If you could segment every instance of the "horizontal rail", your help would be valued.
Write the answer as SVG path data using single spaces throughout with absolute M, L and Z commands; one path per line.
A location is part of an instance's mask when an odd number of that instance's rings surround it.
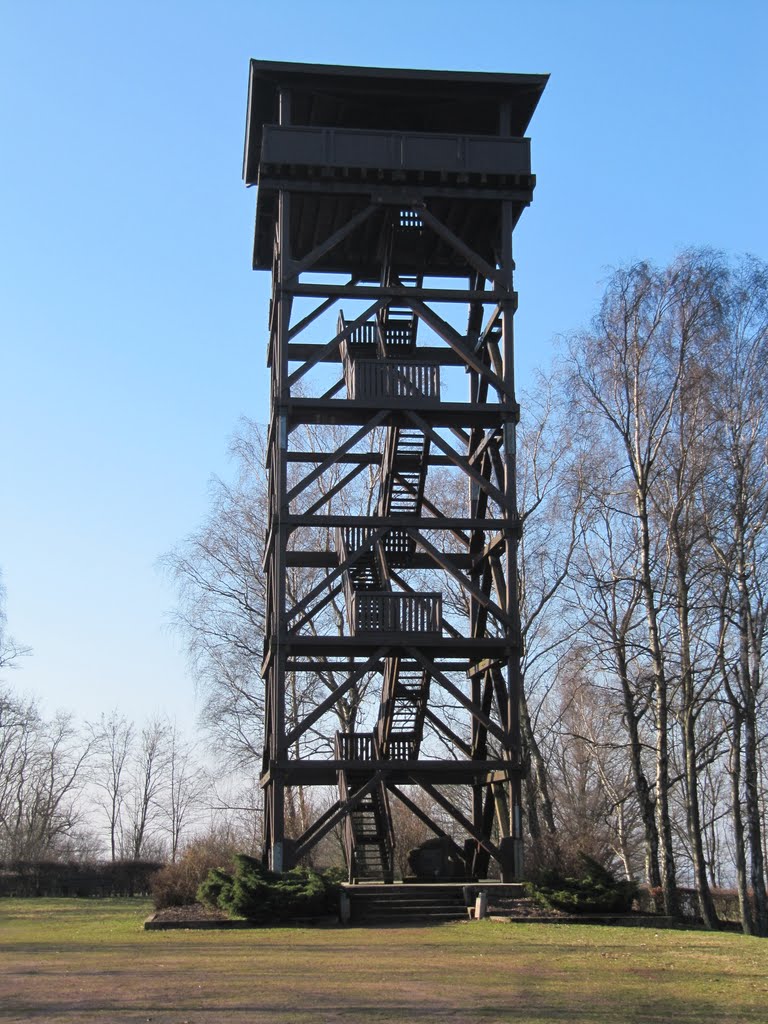
M 454 172 L 514 175 L 531 175 L 530 140 L 526 138 L 408 132 L 410 133 L 320 127 L 263 125 L 260 165 L 286 164 L 315 166 L 371 168 L 385 170 Z

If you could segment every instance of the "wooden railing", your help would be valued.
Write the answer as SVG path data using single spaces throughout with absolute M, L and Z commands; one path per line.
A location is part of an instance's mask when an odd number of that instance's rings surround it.
M 414 738 L 412 734 L 400 735 L 393 733 L 390 736 L 387 748 L 387 756 L 389 760 L 409 760 L 416 756 L 414 750 Z
M 382 868 L 385 881 L 391 881 L 395 842 L 394 830 L 386 786 L 380 782 L 370 792 L 368 797 L 374 816 L 374 833 L 362 831 L 356 837 L 353 817 L 355 808 L 345 815 L 343 822 L 343 837 L 350 882 L 354 881 L 358 874 L 356 855 L 359 843 L 368 840 L 376 843 L 382 857 Z M 347 733 L 337 732 L 334 741 L 334 759 L 350 762 L 359 761 L 378 761 L 382 759 L 377 739 L 374 733 Z M 346 773 L 355 766 L 349 764 L 338 772 L 339 797 L 342 803 L 346 803 L 355 790 L 359 790 L 361 783 L 351 783 Z
M 370 538 L 374 531 L 374 527 L 348 525 L 350 526 L 337 527 L 335 533 L 336 550 L 342 559 L 346 559 L 351 554 L 360 549 Z
M 341 351 L 343 357 L 351 355 L 356 348 L 365 347 L 376 352 L 379 340 L 379 326 L 376 320 L 370 320 L 358 325 L 341 343 Z M 351 321 L 345 318 L 343 311 L 340 311 L 337 320 L 337 334 L 345 330 Z
M 440 593 L 410 594 L 368 591 L 358 591 L 353 594 L 351 631 L 356 636 L 384 633 L 416 634 L 439 636 L 441 631 L 442 609 L 442 599 Z
M 346 379 L 349 397 L 353 399 L 384 399 L 413 398 L 430 399 L 439 398 L 440 388 L 439 367 L 436 363 L 426 362 L 398 362 L 386 360 L 364 359 L 352 360 Z
M 431 132 L 399 132 L 308 126 L 281 126 L 263 125 L 260 156 L 261 165 L 367 168 L 378 170 L 427 171 L 449 173 L 503 174 L 530 175 L 530 140 L 525 138 L 485 135 L 461 135 Z
M 348 813 L 343 820 L 342 829 L 345 858 L 348 869 L 348 881 L 353 882 L 354 848 L 354 835 L 351 817 Z M 344 771 L 338 771 L 339 798 L 343 804 L 349 799 L 349 789 Z M 340 759 L 339 748 L 339 739 L 343 734 L 337 733 L 334 746 L 336 760 Z
M 370 732 L 343 733 L 337 732 L 335 739 L 334 751 L 336 760 L 353 761 L 369 761 L 374 759 L 375 752 L 374 734 Z
M 382 541 L 388 564 L 395 567 L 408 566 L 411 562 L 416 546 L 416 541 L 405 530 L 393 528 L 387 531 Z

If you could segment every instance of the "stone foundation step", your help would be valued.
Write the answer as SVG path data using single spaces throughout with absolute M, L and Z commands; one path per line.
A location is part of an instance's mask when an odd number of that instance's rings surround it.
M 433 922 L 458 921 L 467 919 L 468 915 L 465 906 L 459 905 L 450 907 L 420 908 L 410 908 L 404 907 L 396 908 L 366 907 L 352 904 L 350 918 L 351 923 L 424 922 Z
M 342 918 L 354 923 L 376 924 L 395 923 L 439 923 L 465 919 L 467 915 L 464 888 L 460 885 L 447 886 L 375 885 L 345 885 L 342 898 Z
M 396 883 L 366 882 L 344 886 L 341 901 L 341 919 L 346 922 L 363 924 L 426 923 L 467 920 L 469 908 L 474 908 L 479 892 L 486 892 L 490 914 L 492 906 L 508 906 L 525 895 L 524 887 L 521 883 L 482 882 L 432 882 L 415 881 Z

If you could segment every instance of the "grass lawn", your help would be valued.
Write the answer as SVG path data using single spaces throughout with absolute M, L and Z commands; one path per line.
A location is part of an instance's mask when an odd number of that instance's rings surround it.
M 304 1024 L 311 1022 L 422 1022 L 553 1022 L 716 1022 L 768 1022 L 768 942 L 736 935 L 676 930 L 475 922 L 420 928 L 342 928 L 144 932 L 141 925 L 151 909 L 147 900 L 1 899 L 0 904 L 0 1021 L 79 1024 L 150 1021 L 156 1024 Z

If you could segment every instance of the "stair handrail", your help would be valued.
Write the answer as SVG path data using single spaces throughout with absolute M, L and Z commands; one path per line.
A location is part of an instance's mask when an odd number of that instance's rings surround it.
M 394 861 L 395 837 L 391 811 L 386 785 L 383 780 L 378 786 L 381 798 L 381 808 L 385 826 L 385 834 L 384 838 L 387 862 L 385 870 L 389 873 L 393 873 Z M 373 744 L 373 750 L 376 760 L 382 760 L 382 754 L 374 733 Z
M 378 748 L 382 757 L 386 758 L 387 743 L 391 727 L 394 708 L 395 694 L 399 672 L 400 655 L 395 655 L 386 658 L 384 667 L 382 692 L 376 730 Z
M 354 855 L 354 836 L 351 816 L 348 812 L 343 819 L 343 845 L 348 871 L 349 882 L 353 881 L 355 868 Z M 337 773 L 337 778 L 340 801 L 344 804 L 349 798 L 349 786 L 345 770 L 341 768 Z M 337 761 L 345 760 L 343 747 L 346 734 L 337 731 L 334 740 L 334 756 Z

